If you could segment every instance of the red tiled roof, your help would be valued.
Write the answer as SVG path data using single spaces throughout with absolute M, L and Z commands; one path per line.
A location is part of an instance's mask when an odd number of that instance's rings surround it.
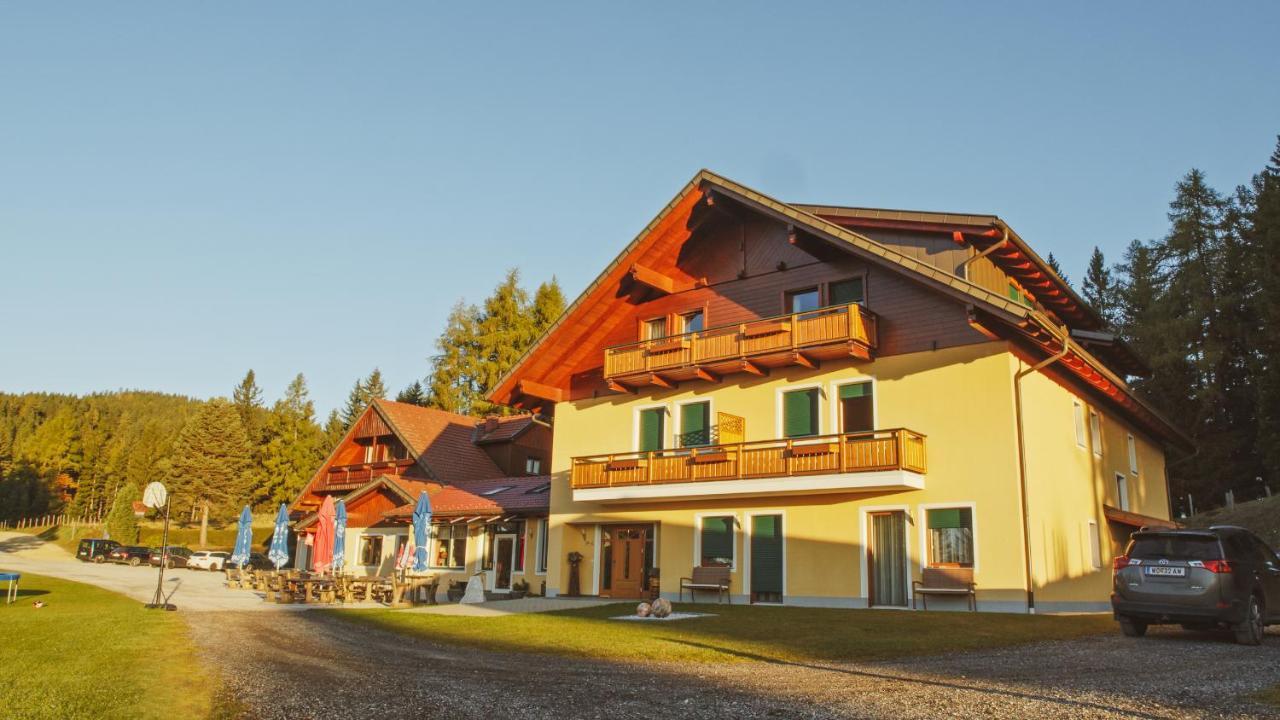
M 472 442 L 477 419 L 437 409 L 378 399 L 376 404 L 388 421 L 400 435 L 420 462 L 440 481 L 452 483 L 500 477 L 503 472 L 484 451 Z
M 432 505 L 433 515 L 445 517 L 474 514 L 493 514 L 546 512 L 549 508 L 549 476 L 522 476 L 497 478 L 448 486 L 429 494 Z M 383 514 L 389 518 L 405 518 L 412 515 L 415 503 L 407 503 Z M 418 491 L 414 490 L 412 494 L 416 498 Z
M 485 419 L 477 421 L 474 438 L 475 443 L 485 443 L 509 440 L 520 434 L 535 421 L 534 416 L 529 414 L 493 418 L 497 424 L 491 432 L 485 432 L 486 423 L 491 419 Z

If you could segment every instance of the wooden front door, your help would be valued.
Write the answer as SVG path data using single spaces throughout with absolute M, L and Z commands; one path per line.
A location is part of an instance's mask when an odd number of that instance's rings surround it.
M 906 528 L 905 513 L 898 511 L 869 513 L 867 560 L 868 564 L 869 598 L 871 606 L 891 606 L 902 607 L 907 605 L 907 585 L 905 536 Z
M 610 541 L 606 548 L 609 555 L 609 575 L 608 590 L 602 593 L 614 598 L 641 598 L 644 590 L 645 562 L 645 548 L 648 538 L 649 527 L 645 526 L 615 526 L 607 529 Z
M 512 587 L 512 581 L 516 544 L 516 536 L 512 534 L 504 534 L 495 536 L 494 573 L 493 589 L 497 591 L 509 591 Z

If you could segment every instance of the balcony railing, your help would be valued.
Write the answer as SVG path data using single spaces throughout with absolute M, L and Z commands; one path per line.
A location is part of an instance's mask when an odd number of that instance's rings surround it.
M 854 303 L 800 313 L 785 315 L 607 348 L 605 352 L 604 373 L 605 380 L 624 379 L 628 376 L 703 368 L 711 372 L 730 373 L 744 361 L 762 360 L 765 366 L 799 363 L 841 355 L 852 355 L 867 358 L 876 345 L 877 319 L 873 313 Z
M 571 486 L 575 489 L 712 481 L 903 470 L 923 475 L 926 471 L 925 435 L 904 429 L 888 429 L 880 431 L 749 442 L 682 449 L 574 457 L 572 461 Z
M 319 484 L 318 491 L 330 491 L 353 490 L 367 483 L 375 478 L 385 475 L 398 475 L 415 463 L 412 459 L 404 459 L 373 462 L 331 467 Z

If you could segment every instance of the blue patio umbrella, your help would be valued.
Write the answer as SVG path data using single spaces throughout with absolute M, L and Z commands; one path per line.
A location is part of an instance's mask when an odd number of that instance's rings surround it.
M 425 571 L 427 567 L 427 541 L 432 511 L 430 502 L 426 492 L 422 491 L 415 507 L 412 518 L 414 535 L 414 547 L 413 570 L 417 572 Z
M 287 506 L 282 502 L 276 520 L 268 558 L 274 563 L 277 570 L 289 561 L 288 545 L 289 527 L 289 519 Z
M 236 539 L 234 549 L 230 558 L 231 562 L 242 568 L 248 560 L 252 549 L 252 515 L 250 509 L 247 505 L 243 509 L 238 522 Z
M 344 566 L 345 538 L 347 523 L 347 514 L 344 501 L 339 498 L 335 507 L 335 533 L 333 549 L 332 571 L 337 573 L 342 571 Z

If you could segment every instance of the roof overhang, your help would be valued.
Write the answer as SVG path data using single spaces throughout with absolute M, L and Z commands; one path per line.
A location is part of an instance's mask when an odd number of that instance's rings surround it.
M 1103 505 L 1104 515 L 1106 520 L 1137 528 L 1170 529 L 1176 529 L 1182 526 L 1177 522 L 1123 510 L 1107 505 Z

